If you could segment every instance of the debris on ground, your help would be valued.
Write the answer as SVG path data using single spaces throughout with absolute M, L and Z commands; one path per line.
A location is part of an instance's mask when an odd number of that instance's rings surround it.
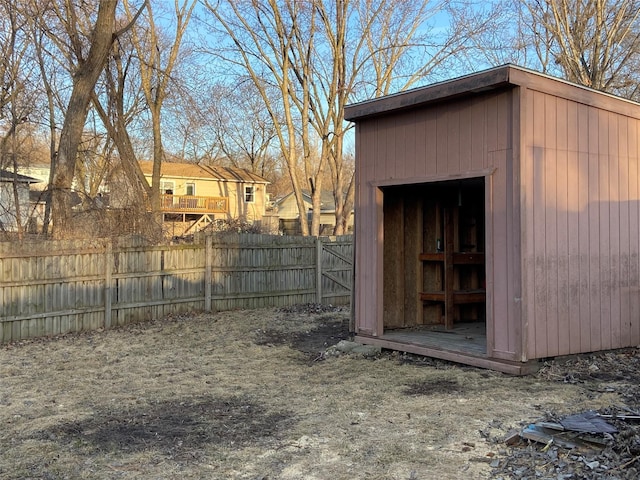
M 326 349 L 325 354 L 326 356 L 353 355 L 361 356 L 367 358 L 371 358 L 379 356 L 381 353 L 381 347 L 372 345 L 364 345 L 359 343 L 346 340 L 341 340 L 340 342 Z
M 504 479 L 592 479 L 629 480 L 638 478 L 640 470 L 640 415 L 634 412 L 629 414 L 611 409 L 608 414 L 595 411 L 587 411 L 557 419 L 551 418 L 526 425 L 520 431 L 509 431 L 502 442 L 511 450 L 502 458 L 496 458 L 490 463 L 494 470 L 491 478 Z
M 309 315 L 333 312 L 344 312 L 349 311 L 349 307 L 343 306 L 337 306 L 330 304 L 308 303 L 304 304 L 298 304 L 289 306 L 281 307 L 276 310 L 278 312 L 292 314 L 305 314 Z
M 552 444 L 566 449 L 587 448 L 603 448 L 614 438 L 610 435 L 619 431 L 594 411 L 588 411 L 568 416 L 556 422 L 550 421 L 542 421 L 527 425 L 519 432 L 519 436 L 522 440 L 542 443 L 547 450 Z M 517 444 L 517 441 L 511 433 L 504 442 L 512 446 Z

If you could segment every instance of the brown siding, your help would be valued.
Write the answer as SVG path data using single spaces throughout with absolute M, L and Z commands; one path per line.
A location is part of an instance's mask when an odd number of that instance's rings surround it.
M 377 335 L 383 334 L 383 210 L 391 215 L 392 209 L 383 208 L 383 187 L 480 176 L 485 176 L 487 307 L 487 357 L 523 361 L 538 358 L 636 345 L 640 343 L 640 110 L 637 104 L 514 67 L 506 67 L 353 107 L 349 117 L 357 120 L 357 262 L 356 327 L 360 334 Z M 396 235 L 412 221 L 404 214 L 405 225 L 389 222 L 387 235 Z M 471 93 L 484 83 L 492 87 L 483 94 Z M 412 305 L 405 288 L 405 318 Z
M 356 217 L 355 230 L 357 239 L 356 254 L 356 284 L 357 294 L 355 298 L 355 314 L 358 321 L 358 331 L 365 334 L 378 335 L 378 318 L 379 306 L 378 297 L 382 298 L 375 289 L 378 276 L 379 247 L 381 246 L 381 226 L 376 203 L 376 191 L 368 185 L 370 179 L 375 177 L 377 159 L 375 157 L 376 152 L 384 154 L 385 149 L 375 139 L 377 121 L 359 123 L 356 127 L 356 148 L 361 158 L 372 158 L 372 162 L 362 162 L 356 170 L 356 196 L 355 200 L 358 210 Z
M 522 159 L 524 198 L 522 213 L 524 217 L 523 241 L 524 287 L 523 297 L 526 307 L 528 359 L 636 345 L 638 341 L 638 295 L 640 288 L 638 277 L 638 222 L 638 120 L 600 108 L 589 106 L 538 91 L 527 90 L 524 114 L 526 129 Z
M 520 359 L 520 325 L 509 325 L 510 318 L 518 319 L 520 279 L 513 279 L 520 275 L 518 236 L 514 220 L 519 218 L 517 192 L 514 185 L 512 155 L 513 90 L 505 90 L 496 94 L 478 96 L 473 98 L 358 121 L 356 140 L 357 162 L 356 232 L 357 252 L 356 326 L 358 333 L 381 336 L 383 323 L 381 301 L 384 294 L 391 294 L 395 283 L 387 284 L 388 291 L 384 292 L 381 256 L 383 245 L 381 210 L 382 193 L 379 186 L 444 180 L 461 176 L 486 176 L 488 171 L 493 172 L 485 187 L 493 208 L 487 215 L 487 239 L 494 242 L 487 244 L 487 259 L 492 259 L 492 265 L 487 270 L 487 284 L 492 285 L 487 310 L 493 313 L 488 330 L 495 336 L 487 341 L 492 348 L 490 355 L 508 359 Z M 389 281 L 396 277 L 389 272 L 383 276 Z

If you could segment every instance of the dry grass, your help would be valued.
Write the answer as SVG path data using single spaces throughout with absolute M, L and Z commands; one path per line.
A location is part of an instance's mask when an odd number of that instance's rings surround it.
M 500 454 L 501 444 L 491 440 L 538 417 L 547 409 L 561 414 L 615 404 L 616 393 L 592 391 L 579 384 L 561 383 L 541 376 L 518 378 L 487 371 L 388 353 L 375 360 L 347 356 L 324 359 L 319 352 L 344 337 L 348 312 L 339 311 L 316 314 L 291 313 L 269 309 L 169 318 L 129 328 L 0 346 L 0 479 L 126 478 L 301 479 L 427 479 L 488 478 L 492 456 Z

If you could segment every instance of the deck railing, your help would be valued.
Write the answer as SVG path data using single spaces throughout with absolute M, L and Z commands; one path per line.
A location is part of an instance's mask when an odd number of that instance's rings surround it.
M 170 213 L 227 213 L 229 210 L 229 201 L 227 197 L 216 197 L 198 196 L 161 194 L 161 207 L 163 212 Z

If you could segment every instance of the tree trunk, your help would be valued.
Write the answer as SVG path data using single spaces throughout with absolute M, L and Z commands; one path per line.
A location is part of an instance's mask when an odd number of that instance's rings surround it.
M 62 238 L 71 226 L 71 190 L 77 153 L 94 87 L 106 63 L 114 38 L 115 14 L 117 0 L 101 0 L 96 21 L 91 37 L 92 41 L 87 58 L 79 62 L 78 69 L 73 78 L 73 87 L 61 133 L 56 166 L 53 178 L 52 205 L 52 215 L 54 227 L 54 237 Z

